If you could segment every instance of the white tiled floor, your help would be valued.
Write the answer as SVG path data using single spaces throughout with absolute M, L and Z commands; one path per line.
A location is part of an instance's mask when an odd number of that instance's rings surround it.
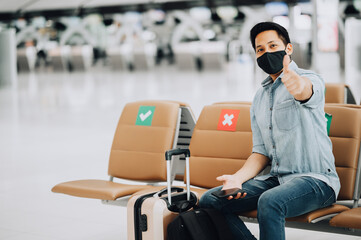
M 70 180 L 90 178 L 107 179 L 107 163 L 115 127 L 124 104 L 131 101 L 149 99 L 171 99 L 189 103 L 197 118 L 203 106 L 216 102 L 234 100 L 250 102 L 263 77 L 261 73 L 254 74 L 252 65 L 237 65 L 229 65 L 224 72 L 181 72 L 172 67 L 157 67 L 154 71 L 144 72 L 115 72 L 105 69 L 96 68 L 87 73 L 44 73 L 20 74 L 17 86 L 0 88 L 0 240 L 72 240 L 76 239 L 97 240 L 126 240 L 126 213 L 125 208 L 101 204 L 100 201 L 78 198 L 52 193 L 51 188 L 57 183 Z M 287 240 L 307 239 L 361 239 L 357 237 L 335 235 L 323 233 L 291 229 L 287 229 Z M 248 224 L 257 236 L 257 224 Z

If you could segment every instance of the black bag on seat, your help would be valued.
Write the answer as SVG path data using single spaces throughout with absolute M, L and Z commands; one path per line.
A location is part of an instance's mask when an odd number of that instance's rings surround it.
M 217 210 L 213 209 L 204 209 L 201 208 L 190 211 L 181 213 L 168 225 L 167 230 L 167 240 L 233 240 L 234 238 L 230 230 L 227 222 L 225 218 L 222 213 Z

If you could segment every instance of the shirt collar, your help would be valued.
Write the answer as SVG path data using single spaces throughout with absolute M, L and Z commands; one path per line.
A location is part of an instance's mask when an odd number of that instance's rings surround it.
M 271 77 L 269 76 L 260 84 L 264 87 L 265 87 L 270 84 L 274 82 L 273 81 Z M 293 70 L 297 70 L 298 68 L 297 64 L 293 61 L 292 60 L 289 66 L 290 69 Z M 275 82 L 279 79 L 281 79 L 284 73 L 282 72 L 279 77 L 275 80 Z

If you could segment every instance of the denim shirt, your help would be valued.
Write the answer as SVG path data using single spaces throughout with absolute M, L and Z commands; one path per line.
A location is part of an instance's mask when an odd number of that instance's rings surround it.
M 262 82 L 262 88 L 258 90 L 254 98 L 251 109 L 251 124 L 253 136 L 253 153 L 258 153 L 266 156 L 270 159 L 271 165 L 271 170 L 268 175 L 258 176 L 254 179 L 263 180 L 272 176 L 277 176 L 280 184 L 282 184 L 294 178 L 304 176 L 309 176 L 323 181 L 329 185 L 334 191 L 337 198 L 340 188 L 340 184 L 335 165 L 335 160 L 332 151 L 332 144 L 330 139 L 327 134 L 327 124 L 324 109 L 325 98 L 324 93 L 325 86 L 322 78 L 313 72 L 298 68 L 296 64 L 292 61 L 288 67 L 301 76 L 306 77 L 312 82 L 313 88 L 313 94 L 308 101 L 302 103 L 298 101 L 290 94 L 281 80 L 283 73 L 274 81 L 269 77 Z

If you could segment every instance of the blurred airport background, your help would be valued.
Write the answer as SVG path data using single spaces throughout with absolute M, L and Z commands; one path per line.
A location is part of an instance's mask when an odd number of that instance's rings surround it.
M 13 1 L 2 0 L 0 12 L 0 30 L 4 36 L 0 46 L 8 52 L 2 56 L 0 83 L 4 84 L 17 82 L 17 73 L 29 73 L 70 72 L 81 71 L 85 73 L 93 70 L 126 72 L 155 71 L 161 68 L 183 71 L 226 71 L 230 66 L 250 64 L 255 76 L 265 77 L 255 64 L 255 56 L 249 40 L 249 29 L 259 21 L 274 21 L 284 26 L 289 31 L 294 48 L 293 60 L 302 68 L 311 69 L 323 75 L 327 82 L 344 82 L 350 85 L 358 104 L 360 100 L 361 44 L 359 38 L 361 32 L 360 9 L 361 4 L 359 0 L 350 1 L 330 0 L 298 1 L 253 1 L 231 0 L 166 1 L 162 0 L 150 1 L 82 0 L 70 1 L 21 0 Z M 13 50 L 15 44 L 16 52 Z
M 301 68 L 312 69 L 323 74 L 332 81 L 347 81 L 356 86 L 360 75 L 361 58 L 360 35 L 360 1 L 319 0 L 309 1 L 244 1 L 238 0 L 220 1 L 216 0 L 182 1 L 150 1 L 82 0 L 70 1 L 20 0 L 13 1 L 1 0 L 0 27 L 3 36 L 15 30 L 15 42 L 7 43 L 2 41 L 1 46 L 8 49 L 16 46 L 16 59 L 17 72 L 57 72 L 90 71 L 94 68 L 113 71 L 152 71 L 162 66 L 173 67 L 181 71 L 191 71 L 224 70 L 229 63 L 254 64 L 254 53 L 249 40 L 249 30 L 256 23 L 262 21 L 274 21 L 284 26 L 290 33 L 295 52 L 292 57 Z M 15 81 L 15 75 L 9 72 L 11 79 L 4 76 L 6 71 L 2 71 L 1 83 Z M 6 68 L 7 72 L 14 71 L 10 60 Z M 360 94 L 356 93 L 357 102 L 360 102 Z

